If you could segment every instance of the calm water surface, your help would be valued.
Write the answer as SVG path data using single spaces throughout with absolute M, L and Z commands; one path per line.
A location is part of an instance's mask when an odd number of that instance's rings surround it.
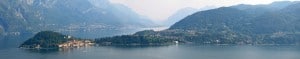
M 170 46 L 134 46 L 136 47 L 118 46 L 108 46 L 92 47 L 80 48 L 65 50 L 58 50 L 60 51 L 54 50 L 27 50 L 15 48 L 10 48 L 0 49 L 0 59 L 300 59 L 300 46 L 227 46 L 207 45 L 174 45 Z

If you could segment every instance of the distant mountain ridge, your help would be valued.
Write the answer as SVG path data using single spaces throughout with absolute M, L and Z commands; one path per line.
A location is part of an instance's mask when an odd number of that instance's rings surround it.
M 163 25 L 166 26 L 170 26 L 181 20 L 186 17 L 193 14 L 194 13 L 200 11 L 202 11 L 212 9 L 217 7 L 211 6 L 205 6 L 207 7 L 203 7 L 199 9 L 188 7 L 187 8 L 183 8 L 179 10 L 175 13 L 169 17 L 168 18 L 168 19 L 163 22 Z
M 169 17 L 168 18 L 164 23 L 165 26 L 170 26 L 182 19 L 189 15 L 190 15 L 198 11 L 200 11 L 194 8 L 184 8 L 179 10 L 171 16 Z

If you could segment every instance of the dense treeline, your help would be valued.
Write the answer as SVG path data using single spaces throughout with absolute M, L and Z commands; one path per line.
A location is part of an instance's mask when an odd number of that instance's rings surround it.
M 176 42 L 174 41 L 178 41 L 180 40 L 168 38 L 160 36 L 147 36 L 131 35 L 123 35 L 121 36 L 109 37 L 96 39 L 95 42 L 101 45 L 164 45 L 173 44 Z
M 29 48 L 34 48 L 38 47 L 38 44 L 40 48 L 58 48 L 58 44 L 61 44 L 67 42 L 69 39 L 67 35 L 63 35 L 59 33 L 50 31 L 43 31 L 38 33 L 32 38 L 31 38 L 23 43 L 20 47 Z

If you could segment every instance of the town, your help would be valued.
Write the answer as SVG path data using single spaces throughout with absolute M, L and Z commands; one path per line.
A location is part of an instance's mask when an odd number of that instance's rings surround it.
M 65 43 L 61 44 L 58 45 L 59 48 L 76 48 L 83 47 L 92 46 L 95 44 L 90 40 L 80 40 L 72 39 L 71 36 L 66 37 L 70 39 Z

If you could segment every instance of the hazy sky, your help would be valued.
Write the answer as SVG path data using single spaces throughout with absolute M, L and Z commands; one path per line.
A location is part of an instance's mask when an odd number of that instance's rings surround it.
M 212 6 L 220 7 L 221 6 L 228 6 L 240 4 L 267 4 L 271 3 L 275 1 L 283 1 L 281 0 L 109 0 L 113 3 L 118 3 L 123 4 L 131 8 L 139 14 L 145 16 L 149 17 L 150 18 L 155 21 L 161 21 L 165 20 L 174 13 L 178 10 L 183 8 L 190 7 L 199 9 L 203 7 Z

